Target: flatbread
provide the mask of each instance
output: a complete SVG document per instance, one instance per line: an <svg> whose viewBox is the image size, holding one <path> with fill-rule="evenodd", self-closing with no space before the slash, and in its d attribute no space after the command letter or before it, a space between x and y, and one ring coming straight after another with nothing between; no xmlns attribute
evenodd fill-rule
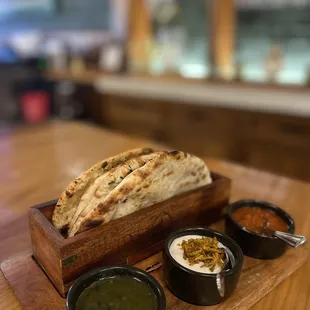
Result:
<svg viewBox="0 0 310 310"><path fill-rule="evenodd" d="M79 233L107 222L124 216L143 208L148 207L177 195L206 185L212 182L209 170L205 163L199 158L183 152L174 151L172 152L164 152L159 156L149 161L145 165L131 173L118 185L94 208L86 216L76 229L76 233Z"/></svg>
<svg viewBox="0 0 310 310"><path fill-rule="evenodd" d="M68 237L73 236L77 231L80 224L91 210L104 200L106 196L126 178L130 174L134 171L145 165L149 161L159 156L163 152L158 152L145 155L137 156L126 161L118 165L114 168L100 176L90 185L81 198L79 204L73 217L69 225Z"/></svg>
<svg viewBox="0 0 310 310"><path fill-rule="evenodd" d="M122 153L99 162L74 180L73 182L69 184L65 191L63 192L58 201L53 214L52 221L55 227L65 234L69 227L69 223L73 216L79 203L81 198L89 186L100 176L116 166L121 163L133 157L145 154L149 154L153 152L153 150L149 148L140 148Z"/></svg>

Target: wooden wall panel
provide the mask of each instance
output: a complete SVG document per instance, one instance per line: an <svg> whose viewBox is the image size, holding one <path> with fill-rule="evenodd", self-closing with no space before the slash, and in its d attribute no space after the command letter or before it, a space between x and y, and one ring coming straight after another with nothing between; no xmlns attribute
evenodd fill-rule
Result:
<svg viewBox="0 0 310 310"><path fill-rule="evenodd" d="M137 136L159 141L173 148L180 149L200 155L206 155L238 162L275 173L310 181L310 165L308 165L308 159L310 155L310 125L308 119L282 115L275 115L213 107L156 100L121 96L105 95L102 123L113 129Z"/></svg>
<svg viewBox="0 0 310 310"><path fill-rule="evenodd" d="M141 72L146 72L149 65L150 49L150 45L152 41L152 37L151 22L146 2L145 0L129 0L128 21L128 49L129 65L131 70Z"/></svg>
<svg viewBox="0 0 310 310"><path fill-rule="evenodd" d="M214 64L218 71L219 77L227 79L231 79L233 74L234 57L235 39L236 19L236 15L235 0L215 0L210 4L211 10L211 15L210 17L212 25L212 50Z"/></svg>

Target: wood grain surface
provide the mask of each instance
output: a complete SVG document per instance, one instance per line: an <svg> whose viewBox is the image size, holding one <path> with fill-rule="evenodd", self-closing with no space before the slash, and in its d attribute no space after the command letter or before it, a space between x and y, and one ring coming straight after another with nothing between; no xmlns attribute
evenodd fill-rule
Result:
<svg viewBox="0 0 310 310"><path fill-rule="evenodd" d="M237 289L229 299L221 304L210 307L201 307L189 304L180 300L171 293L166 286L163 276L162 259L162 253L160 252L137 264L138 268L145 270L152 274L161 284L165 292L167 303L167 310L196 310L200 309L213 310L249 310L252 306L280 283L297 270L305 262L308 252L308 247L302 247L298 249L290 249L282 256L278 259L269 261L254 259L246 257L244 263ZM20 302L25 310L38 310L47 309L60 310L65 309L65 298L61 297L46 276L32 257L30 252L17 254L17 255L6 261L1 264L1 269L6 278L9 282ZM218 229L219 225L214 225L214 229Z"/></svg>
<svg viewBox="0 0 310 310"><path fill-rule="evenodd" d="M156 145L142 140L120 135L88 125L74 122L68 123L55 122L26 129L4 130L0 131L0 152L1 156L0 169L0 261L4 260L13 255L30 248L30 239L28 226L27 211L28 207L57 197L73 178L101 159L131 148ZM207 158L208 163L211 169L233 179L232 200L243 198L255 198L269 201L287 209L294 218L297 226L296 232L310 237L310 184L305 183L277 176L238 165ZM272 309L277 310L303 310L310 309L310 259L308 258L305 265L254 306L254 310ZM4 277L0 274L0 309L21 309L20 305L9 286Z"/></svg>

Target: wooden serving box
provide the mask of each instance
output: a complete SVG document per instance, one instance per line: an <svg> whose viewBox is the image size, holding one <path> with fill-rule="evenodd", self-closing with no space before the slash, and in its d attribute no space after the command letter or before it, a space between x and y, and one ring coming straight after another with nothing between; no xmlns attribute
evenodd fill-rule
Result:
<svg viewBox="0 0 310 310"><path fill-rule="evenodd" d="M132 265L162 250L165 239L169 233L183 227L195 225L207 226L223 217L223 209L228 203L230 195L231 181L227 178L212 172L213 183L196 190L177 196L157 204L77 235L71 238L65 239L51 223L51 219L57 200L29 208L29 219L32 245L34 257L62 296L64 296L74 281L82 274L90 269L104 265L127 264Z"/></svg>

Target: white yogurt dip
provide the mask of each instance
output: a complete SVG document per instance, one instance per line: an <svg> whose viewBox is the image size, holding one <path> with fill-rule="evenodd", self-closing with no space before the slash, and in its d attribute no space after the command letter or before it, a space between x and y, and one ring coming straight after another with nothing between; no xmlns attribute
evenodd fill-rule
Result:
<svg viewBox="0 0 310 310"><path fill-rule="evenodd" d="M190 265L188 261L183 258L183 250L181 246L183 240L188 241L186 240L193 239L199 239L203 237L205 237L201 235L187 235L174 239L170 246L169 251L171 255L174 259L176 261L181 265L186 268L197 272L204 273L215 274L219 273L222 269L220 266L216 266L214 270L212 271L207 267L202 267L203 263L199 263L192 265ZM223 246L219 241L219 248L223 247Z"/></svg>

